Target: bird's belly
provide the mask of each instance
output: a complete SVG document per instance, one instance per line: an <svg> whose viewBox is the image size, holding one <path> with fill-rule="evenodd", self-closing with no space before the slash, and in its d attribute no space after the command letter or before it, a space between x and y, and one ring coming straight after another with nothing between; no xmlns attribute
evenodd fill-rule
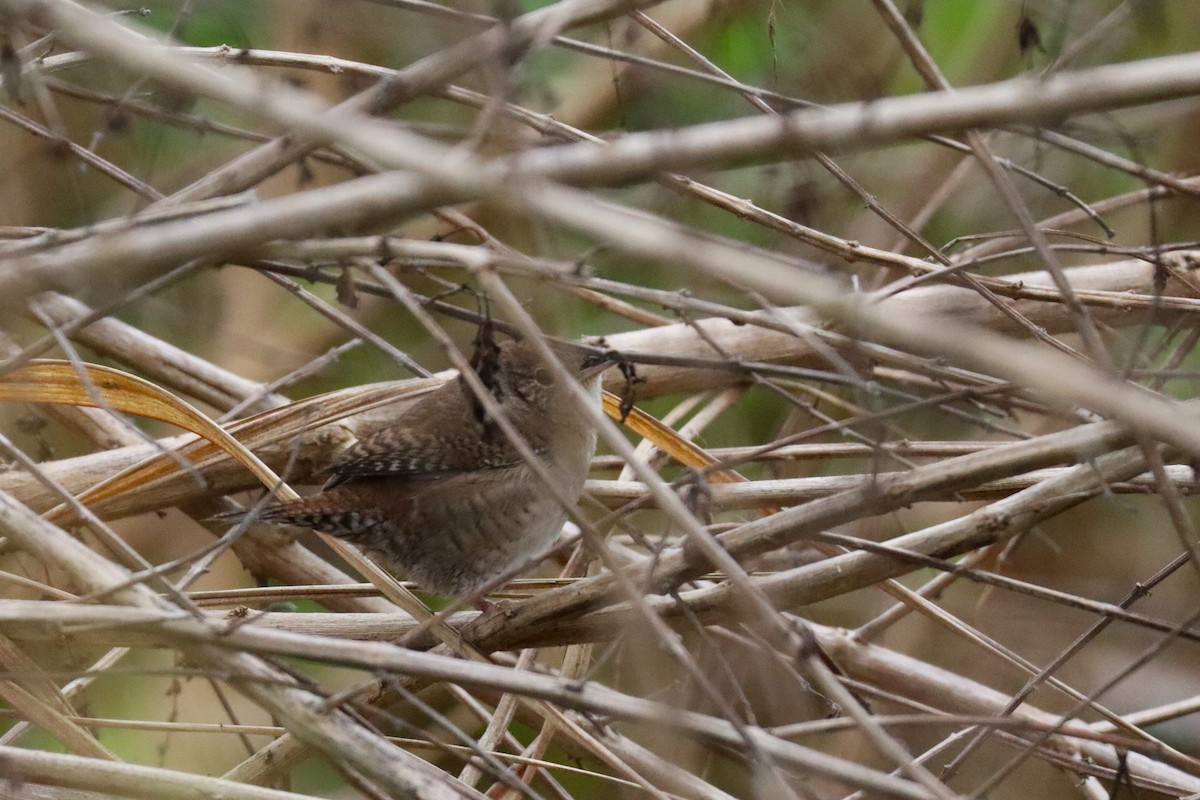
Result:
<svg viewBox="0 0 1200 800"><path fill-rule="evenodd" d="M496 470L495 476L459 475L407 496L406 512L359 539L358 543L423 588L439 593L458 595L470 593L545 550L558 534L567 515L550 492L523 467L520 474L512 474L510 470ZM569 488L572 501L576 499L582 486Z"/></svg>

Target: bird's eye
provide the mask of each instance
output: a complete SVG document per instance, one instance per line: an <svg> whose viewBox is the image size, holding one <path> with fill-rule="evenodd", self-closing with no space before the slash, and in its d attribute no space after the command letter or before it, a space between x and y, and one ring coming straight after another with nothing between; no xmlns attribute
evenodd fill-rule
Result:
<svg viewBox="0 0 1200 800"><path fill-rule="evenodd" d="M533 375L534 380L540 385L545 387L552 386L555 382L554 377L550 370L543 368L537 368Z"/></svg>

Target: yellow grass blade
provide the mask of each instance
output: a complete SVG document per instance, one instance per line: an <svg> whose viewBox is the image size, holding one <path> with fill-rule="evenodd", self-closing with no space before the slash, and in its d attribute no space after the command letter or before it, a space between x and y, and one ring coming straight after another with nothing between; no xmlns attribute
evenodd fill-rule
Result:
<svg viewBox="0 0 1200 800"><path fill-rule="evenodd" d="M623 422L627 426L665 452L680 463L692 468L701 469L715 465L717 461L699 446L679 436L677 432L654 417L635 407L630 409ZM604 411L614 420L622 421L621 398L605 390L602 395ZM747 480L733 469L724 469L714 471L707 476L711 482L742 482Z"/></svg>
<svg viewBox="0 0 1200 800"><path fill-rule="evenodd" d="M283 500L294 496L290 489L282 488L280 478L255 455L220 426L183 400L145 380L113 368L90 364L76 365L65 360L37 360L0 377L0 400L61 404L109 409L166 422L194 433L219 447L250 470L265 486L276 491Z"/></svg>

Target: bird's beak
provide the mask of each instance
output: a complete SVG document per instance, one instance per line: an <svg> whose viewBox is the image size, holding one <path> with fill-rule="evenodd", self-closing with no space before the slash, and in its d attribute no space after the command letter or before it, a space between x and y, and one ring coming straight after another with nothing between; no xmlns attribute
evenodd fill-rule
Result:
<svg viewBox="0 0 1200 800"><path fill-rule="evenodd" d="M603 352L590 352L584 356L579 369L578 379L582 382L589 381L617 363L616 355L610 351Z"/></svg>

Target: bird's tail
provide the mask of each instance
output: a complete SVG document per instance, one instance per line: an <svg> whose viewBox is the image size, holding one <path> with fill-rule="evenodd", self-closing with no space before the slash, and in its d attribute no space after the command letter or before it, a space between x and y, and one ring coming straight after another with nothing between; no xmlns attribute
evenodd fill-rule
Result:
<svg viewBox="0 0 1200 800"><path fill-rule="evenodd" d="M207 519L232 524L240 524L246 521L304 527L335 535L350 536L372 529L383 521L382 515L372 509L362 507L356 504L348 504L336 491L323 493L282 503L274 503L215 515Z"/></svg>

